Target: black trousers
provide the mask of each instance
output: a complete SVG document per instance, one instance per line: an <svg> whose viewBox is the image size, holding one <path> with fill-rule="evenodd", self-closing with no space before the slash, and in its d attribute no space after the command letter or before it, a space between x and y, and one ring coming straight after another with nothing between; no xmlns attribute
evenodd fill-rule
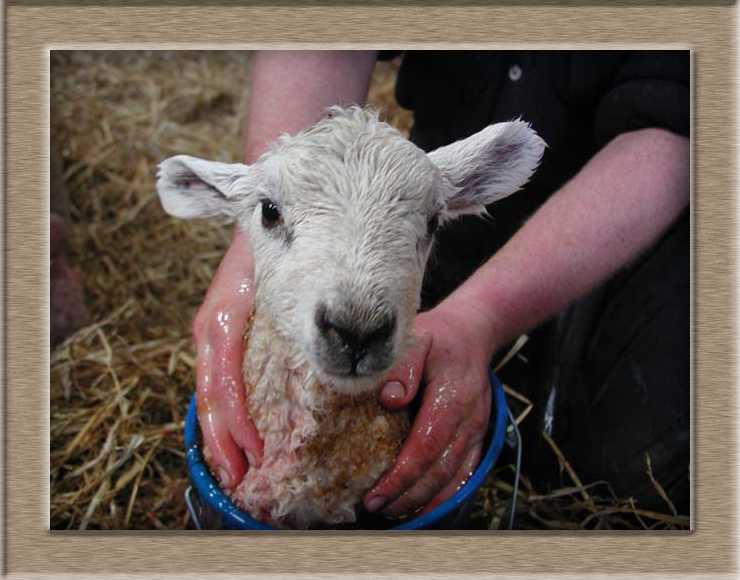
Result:
<svg viewBox="0 0 740 580"><path fill-rule="evenodd" d="M691 424L690 402L691 358L690 321L690 217L688 208L657 244L606 283L552 321L533 331L526 369L519 364L502 370L502 379L522 388L537 404L535 419L524 421L525 471L542 486L556 487L563 484L556 459L540 433L547 428L584 483L607 479L619 496L635 497L641 507L664 510L668 509L647 474L646 454L651 460L653 474L682 514L689 514L689 471Z"/></svg>

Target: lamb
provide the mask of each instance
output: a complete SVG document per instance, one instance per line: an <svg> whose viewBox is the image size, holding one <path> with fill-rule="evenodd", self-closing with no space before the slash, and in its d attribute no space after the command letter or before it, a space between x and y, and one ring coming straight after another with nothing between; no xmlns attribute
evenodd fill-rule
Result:
<svg viewBox="0 0 740 580"><path fill-rule="evenodd" d="M485 206L519 189L531 177L544 151L544 141L522 120L494 124L467 138L426 154L368 109L333 107L319 123L293 136L283 135L254 165L228 164L179 155L161 162L156 186L165 211L179 218L220 217L235 222L249 234L255 258L255 308L245 340L244 373L249 413L265 443L262 466L250 468L233 496L237 503L258 519L278 527L305 528L354 522L361 498L393 463L410 426L406 413L389 413L376 400L383 377L412 341L410 328L418 310L422 279L437 227L460 215L485 213Z"/></svg>

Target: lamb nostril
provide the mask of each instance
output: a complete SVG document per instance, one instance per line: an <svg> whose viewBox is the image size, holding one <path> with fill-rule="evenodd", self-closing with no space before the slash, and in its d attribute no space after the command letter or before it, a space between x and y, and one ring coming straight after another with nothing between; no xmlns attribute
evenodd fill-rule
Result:
<svg viewBox="0 0 740 580"><path fill-rule="evenodd" d="M322 329L325 335L329 335L333 334L338 337L342 345L343 350L350 349L352 356L356 356L357 353L362 350L365 344L364 336L351 326L343 326L326 319L324 323L325 325Z"/></svg>
<svg viewBox="0 0 740 580"><path fill-rule="evenodd" d="M315 322L321 333L326 337L333 337L337 339L341 342L343 350L351 349L353 352L360 344L360 337L356 332L354 328L349 325L345 326L332 320L326 306L322 304L317 309L315 316Z"/></svg>
<svg viewBox="0 0 740 580"><path fill-rule="evenodd" d="M393 334L395 330L396 322L395 316L391 315L385 319L374 329L366 333L365 340L365 344L371 344L388 340Z"/></svg>
<svg viewBox="0 0 740 580"><path fill-rule="evenodd" d="M332 336L340 342L342 350L349 351L353 358L361 359L366 353L368 348L376 344L387 341L393 334L396 324L395 316L387 316L378 323L370 327L358 323L342 321L333 319L326 305L322 303L317 308L315 314L315 323L322 335L328 338L332 338Z"/></svg>

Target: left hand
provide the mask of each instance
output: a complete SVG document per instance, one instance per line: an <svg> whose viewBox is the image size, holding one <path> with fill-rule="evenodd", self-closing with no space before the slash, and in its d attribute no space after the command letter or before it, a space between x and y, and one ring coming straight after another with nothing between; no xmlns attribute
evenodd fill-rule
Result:
<svg viewBox="0 0 740 580"><path fill-rule="evenodd" d="M417 342L391 372L381 394L381 402L390 409L401 409L415 397L422 377L426 384L421 405L408 437L394 465L365 497L365 506L370 511L379 511L392 516L412 513L424 507L423 512L429 511L454 494L469 478L480 460L491 409L491 392L488 369L493 347L486 328L482 328L479 313L459 307L446 307L444 303L434 309L417 316L414 326Z"/></svg>

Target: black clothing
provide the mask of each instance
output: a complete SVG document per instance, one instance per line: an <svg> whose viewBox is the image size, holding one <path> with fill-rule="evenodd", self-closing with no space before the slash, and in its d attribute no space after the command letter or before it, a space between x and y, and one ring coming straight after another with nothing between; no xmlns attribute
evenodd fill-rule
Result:
<svg viewBox="0 0 740 580"><path fill-rule="evenodd" d="M559 444L570 452L569 459L581 468L580 474L592 481L601 478L613 482L620 493L640 498L642 507L669 511L646 474L645 453L650 455L653 472L681 513L687 514L690 492L688 479L690 428L690 273L689 252L690 242L689 213L687 209L660 241L630 267L620 272L606 284L569 309L561 320L561 327L578 342L573 346L564 335L558 342L559 351L554 358L560 374L556 388L555 433ZM585 314L590 317L584 320L568 318ZM544 399L549 390L539 392Z"/></svg>
<svg viewBox="0 0 740 580"><path fill-rule="evenodd" d="M465 217L440 230L421 296L424 307L431 307L458 286L512 236L525 220L554 192L581 169L599 149L620 133L655 126L688 136L690 124L689 51L555 51L405 52L395 93L400 106L414 110L415 122L410 139L427 151L466 137L492 123L519 118L529 122L548 144L541 165L523 190L489 207L493 221ZM650 452L654 473L683 512L688 513L689 403L689 210L660 241L637 261L551 323L531 332L529 373L510 379L513 386L529 388L542 407L552 385L556 383L555 437L583 480L610 479L619 493L638 496L642 505L665 509L645 473L644 452ZM529 421L530 437L524 453L533 469L544 468L552 454L541 453L540 423Z"/></svg>
<svg viewBox="0 0 740 580"><path fill-rule="evenodd" d="M504 243L544 201L578 171L607 142L621 133L647 127L661 127L686 136L689 130L689 51L474 51L410 51L405 53L398 76L396 98L401 106L413 110L415 119L410 139L423 149L429 151L471 135L492 123L520 118L530 123L548 145L541 163L530 182L520 191L489 207L494 222L487 222L474 217L465 217L439 232L437 250L428 275L422 302L431 306L453 290Z"/></svg>

